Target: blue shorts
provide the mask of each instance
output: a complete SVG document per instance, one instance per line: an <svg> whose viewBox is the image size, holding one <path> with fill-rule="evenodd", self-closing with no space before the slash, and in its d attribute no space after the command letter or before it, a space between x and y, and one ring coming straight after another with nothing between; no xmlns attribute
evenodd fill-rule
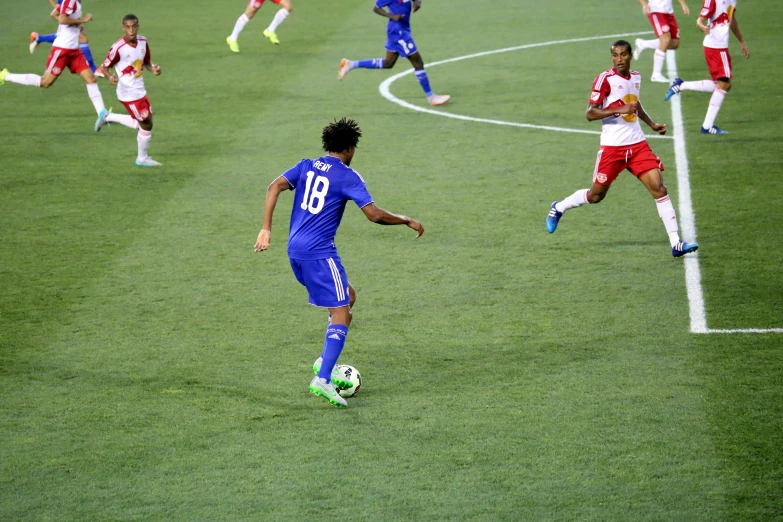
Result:
<svg viewBox="0 0 783 522"><path fill-rule="evenodd" d="M309 294L309 303L314 306L328 308L336 308L349 305L348 279L339 257L335 256L331 258L314 260L304 260L290 259L290 264L298 282L306 287Z"/></svg>
<svg viewBox="0 0 783 522"><path fill-rule="evenodd" d="M396 31L391 34L387 33L387 42L385 46L386 50L396 53L404 57L406 57L417 52L417 48L410 31Z"/></svg>

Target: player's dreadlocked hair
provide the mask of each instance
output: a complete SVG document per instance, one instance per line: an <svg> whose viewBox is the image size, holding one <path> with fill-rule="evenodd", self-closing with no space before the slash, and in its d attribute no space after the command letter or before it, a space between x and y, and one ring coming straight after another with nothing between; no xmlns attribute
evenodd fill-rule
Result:
<svg viewBox="0 0 783 522"><path fill-rule="evenodd" d="M633 54L632 46L631 45L628 41L624 40L619 40L615 42L611 46L610 50L611 52L611 48L618 47L626 47L628 51L629 54Z"/></svg>
<svg viewBox="0 0 783 522"><path fill-rule="evenodd" d="M358 145L359 139L362 135L361 130L355 120L344 118L329 124L323 129L322 138L323 149L327 152L333 152L337 153L345 151Z"/></svg>

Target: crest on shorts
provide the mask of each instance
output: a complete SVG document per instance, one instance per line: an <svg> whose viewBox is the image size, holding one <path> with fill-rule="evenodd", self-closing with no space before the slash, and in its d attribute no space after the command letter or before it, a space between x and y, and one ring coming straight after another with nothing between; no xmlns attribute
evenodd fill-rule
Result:
<svg viewBox="0 0 783 522"><path fill-rule="evenodd" d="M599 172L596 176L596 181L599 183L605 183L607 180L608 179L606 174L600 173Z"/></svg>
<svg viewBox="0 0 783 522"><path fill-rule="evenodd" d="M145 111L142 111L141 115L144 120L148 119L149 115L149 111L147 110L143 110Z"/></svg>
<svg viewBox="0 0 783 522"><path fill-rule="evenodd" d="M61 74L62 70L62 69L58 67L54 67L52 70L52 72L55 76Z"/></svg>
<svg viewBox="0 0 783 522"><path fill-rule="evenodd" d="M670 28L668 25L665 25L661 26L661 31L662 33L666 33L670 32Z"/></svg>

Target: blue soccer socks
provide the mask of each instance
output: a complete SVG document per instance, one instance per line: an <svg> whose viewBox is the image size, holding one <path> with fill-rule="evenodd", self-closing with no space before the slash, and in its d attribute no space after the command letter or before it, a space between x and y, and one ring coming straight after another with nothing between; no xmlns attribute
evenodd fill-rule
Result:
<svg viewBox="0 0 783 522"><path fill-rule="evenodd" d="M352 62L352 68L383 69L383 58L375 58L373 59L361 60Z"/></svg>
<svg viewBox="0 0 783 522"><path fill-rule="evenodd" d="M53 34L38 35L36 39L38 43L53 43L56 37L56 33L51 33Z"/></svg>
<svg viewBox="0 0 783 522"><path fill-rule="evenodd" d="M324 347L322 364L318 373L318 377L325 379L329 382L331 381L332 371L344 347L348 332L348 327L344 325L331 325L327 327Z"/></svg>
<svg viewBox="0 0 783 522"><path fill-rule="evenodd" d="M92 57L91 51L87 42L83 42L78 45L80 50L84 55L93 73L95 72L97 68L93 60L93 55Z"/></svg>
<svg viewBox="0 0 783 522"><path fill-rule="evenodd" d="M424 69L414 71L417 79L425 93L428 98L433 95L426 72Z"/></svg>

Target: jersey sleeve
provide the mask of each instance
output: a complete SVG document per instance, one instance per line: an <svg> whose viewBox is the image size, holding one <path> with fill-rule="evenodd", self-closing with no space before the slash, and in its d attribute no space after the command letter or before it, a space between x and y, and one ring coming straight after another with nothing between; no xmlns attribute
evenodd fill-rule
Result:
<svg viewBox="0 0 783 522"><path fill-rule="evenodd" d="M151 64L151 57L150 48L148 43L147 41L145 56L143 62L145 64Z"/></svg>
<svg viewBox="0 0 783 522"><path fill-rule="evenodd" d="M345 196L355 202L358 207L362 208L374 201L367 189L364 180L356 173L356 181L351 185L345 187Z"/></svg>
<svg viewBox="0 0 783 522"><path fill-rule="evenodd" d="M589 101L590 105L602 105L603 101L611 93L611 87L608 81L608 76L606 72L598 76L593 83L592 92Z"/></svg>
<svg viewBox="0 0 783 522"><path fill-rule="evenodd" d="M385 7L391 4L392 2L392 0L376 0L375 5L376 7L381 8Z"/></svg>
<svg viewBox="0 0 783 522"><path fill-rule="evenodd" d="M701 11L699 16L702 18L708 19L712 17L715 13L716 9L716 0L704 0Z"/></svg>
<svg viewBox="0 0 783 522"><path fill-rule="evenodd" d="M298 163L294 166L286 171L282 175L288 182L292 189L295 189L300 175L301 167L307 160L303 159Z"/></svg>
<svg viewBox="0 0 783 522"><path fill-rule="evenodd" d="M59 13L69 16L73 14L76 8L76 0L63 0L58 6Z"/></svg>
<svg viewBox="0 0 783 522"><path fill-rule="evenodd" d="M113 45L110 49L108 54L102 65L108 68L112 68L119 62L120 56L119 50L119 46Z"/></svg>

